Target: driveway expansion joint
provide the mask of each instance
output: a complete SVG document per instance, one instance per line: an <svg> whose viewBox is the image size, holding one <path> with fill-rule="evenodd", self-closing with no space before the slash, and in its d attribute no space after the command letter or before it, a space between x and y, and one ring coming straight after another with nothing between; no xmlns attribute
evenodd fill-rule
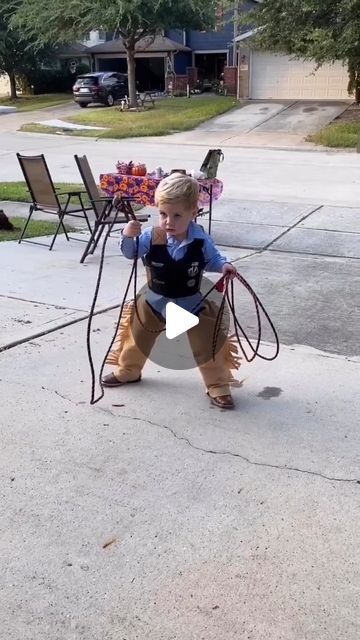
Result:
<svg viewBox="0 0 360 640"><path fill-rule="evenodd" d="M16 296L8 295L4 294L0 294L0 298L8 299L27 303L42 306L51 307L60 310L69 311L73 311L87 313L87 310L83 309L76 308L64 306L57 304L34 300L29 299Z"/></svg>
<svg viewBox="0 0 360 640"><path fill-rule="evenodd" d="M323 205L319 205L313 209L297 220L295 223L288 227L280 234L274 239L267 244L262 248L262 252L267 250L280 239L282 238L295 228L301 223L312 215L318 211L323 208Z"/></svg>

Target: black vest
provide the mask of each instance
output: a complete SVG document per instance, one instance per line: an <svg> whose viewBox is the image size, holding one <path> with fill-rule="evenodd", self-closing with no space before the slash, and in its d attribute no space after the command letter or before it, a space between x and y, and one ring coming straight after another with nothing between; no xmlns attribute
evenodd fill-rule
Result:
<svg viewBox="0 0 360 640"><path fill-rule="evenodd" d="M199 292L201 283L202 273L205 267L205 261L203 251L204 239L194 239L187 247L184 256L179 260L174 260L169 253L166 244L157 244L152 241L149 252L146 255L144 261L147 269L148 283L150 289L154 292L165 297L174 298L189 297Z"/></svg>

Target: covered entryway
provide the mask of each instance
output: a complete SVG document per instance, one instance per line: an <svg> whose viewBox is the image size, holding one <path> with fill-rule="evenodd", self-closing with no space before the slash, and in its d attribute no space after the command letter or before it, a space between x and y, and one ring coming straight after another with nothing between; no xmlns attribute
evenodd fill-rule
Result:
<svg viewBox="0 0 360 640"><path fill-rule="evenodd" d="M350 99L347 91L348 81L348 75L346 67L342 63L326 64L316 70L316 63L311 61L294 60L287 56L273 54L269 52L252 50L250 57L250 98L255 99L327 100Z"/></svg>
<svg viewBox="0 0 360 640"><path fill-rule="evenodd" d="M222 74L227 63L227 52L223 51L224 52L204 52L206 53L195 52L194 57L194 65L198 70L198 76L199 80L211 82L215 80L219 80L221 74Z"/></svg>

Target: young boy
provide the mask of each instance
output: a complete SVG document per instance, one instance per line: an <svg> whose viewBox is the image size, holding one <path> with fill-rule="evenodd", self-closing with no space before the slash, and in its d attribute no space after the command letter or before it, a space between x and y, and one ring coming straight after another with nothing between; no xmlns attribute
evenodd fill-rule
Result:
<svg viewBox="0 0 360 640"><path fill-rule="evenodd" d="M121 329L123 333L119 352L117 369L102 379L104 386L113 387L140 381L143 367L159 333L165 326L165 306L170 300L191 313L201 300L200 284L203 271L219 272L234 279L237 269L219 253L211 238L194 220L198 211L199 187L195 179L179 173L174 173L161 181L155 193L155 201L159 211L159 227L150 227L142 231L140 221L129 221L123 230L120 247L124 256L133 260L136 249L136 238L138 238L138 257L144 259L148 277L148 292L137 297L138 319L133 303L127 320ZM227 338L213 359L212 344L216 319L214 305L205 300L200 306L199 324L187 331L193 354L201 373L212 404L223 409L231 409L234 405L230 390L230 382L234 380L230 372L231 355Z"/></svg>

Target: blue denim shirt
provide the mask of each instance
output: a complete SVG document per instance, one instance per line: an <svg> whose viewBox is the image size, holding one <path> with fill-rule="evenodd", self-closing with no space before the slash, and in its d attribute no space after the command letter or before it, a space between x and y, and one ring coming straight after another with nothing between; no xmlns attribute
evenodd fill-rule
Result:
<svg viewBox="0 0 360 640"><path fill-rule="evenodd" d="M188 230L188 234L186 239L181 241L177 240L172 236L167 235L167 248L171 257L175 260L180 260L185 254L188 245L195 239L204 239L203 250L206 265L204 269L208 272L222 272L223 265L229 261L219 252L210 236L205 232L201 226L191 221ZM191 296L182 298L167 298L148 290L146 298L149 304L159 313L165 318L165 310L167 302L173 302L189 312L194 312L202 297L202 293L197 293ZM138 257L141 258L150 250L151 241L152 227L146 227L139 237L139 250ZM129 259L134 259L136 248L136 239L122 236L120 242L120 248L124 256Z"/></svg>

